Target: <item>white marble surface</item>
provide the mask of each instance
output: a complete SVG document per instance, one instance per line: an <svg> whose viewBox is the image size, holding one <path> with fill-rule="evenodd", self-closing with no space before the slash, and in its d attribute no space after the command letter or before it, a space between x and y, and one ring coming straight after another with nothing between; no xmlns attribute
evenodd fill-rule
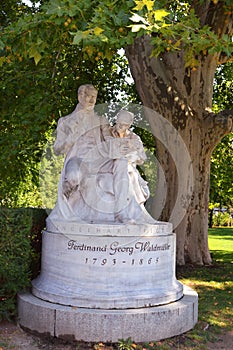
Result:
<svg viewBox="0 0 233 350"><path fill-rule="evenodd" d="M164 223L156 225L97 225L89 225L75 224L76 232L72 232L71 227L64 233L53 233L45 231L43 235L42 266L40 276L32 282L34 295L44 300L65 305L92 308L117 309L145 307L164 304L180 299L183 294L183 285L175 279L175 236L171 231L171 225Z"/></svg>
<svg viewBox="0 0 233 350"><path fill-rule="evenodd" d="M89 223L80 223L73 221L68 222L61 220L52 220L47 219L46 223L47 231L53 233L84 235L107 236L137 236L141 235L146 236L163 235L172 234L172 224L167 222L160 221L156 221L155 224L146 224L148 223L140 224L122 224L114 222L110 223L103 224L103 223L98 224L98 223L93 224Z"/></svg>
<svg viewBox="0 0 233 350"><path fill-rule="evenodd" d="M65 160L58 186L57 201L55 206L50 214L50 221L62 220L68 222L72 221L89 223L94 222L109 223L113 221L120 223L154 223L155 221L146 210L144 204L150 196L148 184L141 176L137 168L145 162L146 156L141 139L130 129L134 119L134 115L126 110L119 111L116 117L116 123L112 127L106 117L97 115L94 109L98 92L91 84L79 86L78 95L79 102L72 113L59 119L56 132L56 139L54 145L54 151L56 155L65 154Z"/></svg>
<svg viewBox="0 0 233 350"><path fill-rule="evenodd" d="M23 329L28 330L44 335L73 340L91 342L118 342L119 339L126 339L129 337L136 342L145 342L156 341L181 334L193 328L197 321L198 317L198 297L196 292L184 285L184 296L178 301L164 305L146 308L118 310L111 310L80 308L65 306L52 303L41 300L29 293L20 293L18 297L18 304L19 324Z"/></svg>

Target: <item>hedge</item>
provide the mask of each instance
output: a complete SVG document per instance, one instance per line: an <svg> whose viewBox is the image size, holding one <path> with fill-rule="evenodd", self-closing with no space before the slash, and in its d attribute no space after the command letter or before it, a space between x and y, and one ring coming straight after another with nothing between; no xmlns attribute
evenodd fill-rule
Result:
<svg viewBox="0 0 233 350"><path fill-rule="evenodd" d="M45 225L46 213L43 209L25 208L20 209L4 208L0 207L0 320L7 319L11 319L17 314L16 307L17 293L22 290L30 286L31 279L33 279L39 273L41 249L41 232Z"/></svg>

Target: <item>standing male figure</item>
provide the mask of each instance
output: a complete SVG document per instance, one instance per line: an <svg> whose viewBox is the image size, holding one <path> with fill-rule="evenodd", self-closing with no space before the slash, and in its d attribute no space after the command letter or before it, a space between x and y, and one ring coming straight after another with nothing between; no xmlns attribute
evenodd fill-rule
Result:
<svg viewBox="0 0 233 350"><path fill-rule="evenodd" d="M98 125L99 125L99 119L94 112L94 107L96 102L97 96L97 91L93 85L87 84L79 87L78 92L78 103L74 111L70 114L66 116L59 119L57 127L57 135L56 140L54 146L54 150L56 155L64 154L68 154L71 149L74 145L77 140L89 130Z"/></svg>
<svg viewBox="0 0 233 350"><path fill-rule="evenodd" d="M85 195L85 182L91 171L95 171L95 164L92 153L96 150L96 146L101 144L103 137L103 130L108 127L108 123L106 119L97 115L94 110L98 92L92 84L87 84L79 87L78 92L78 103L74 111L68 115L59 119L57 127L57 134L54 146L55 155L65 154L66 156L58 188L58 196L57 203L52 213L51 217L60 217L67 220L72 220L79 219L79 215L84 215L80 209L85 207L85 199L80 191L83 184L83 192ZM79 203L79 209L76 208Z"/></svg>

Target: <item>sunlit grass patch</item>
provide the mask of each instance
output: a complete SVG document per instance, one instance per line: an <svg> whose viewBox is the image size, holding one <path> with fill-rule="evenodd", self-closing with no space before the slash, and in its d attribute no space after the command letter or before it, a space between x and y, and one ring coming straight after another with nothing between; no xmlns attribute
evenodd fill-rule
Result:
<svg viewBox="0 0 233 350"><path fill-rule="evenodd" d="M214 251L222 251L229 252L227 253L233 252L233 228L211 228L213 229L209 229L209 240L208 238L209 247L210 251L214 253ZM233 254L231 257L232 261L233 259Z"/></svg>
<svg viewBox="0 0 233 350"><path fill-rule="evenodd" d="M191 266L178 269L178 278L185 284L190 286L198 292L199 300L199 322L203 322L209 325L209 327L232 329L233 309L233 228L217 228L209 230L209 245L213 261L213 266L195 268Z"/></svg>
<svg viewBox="0 0 233 350"><path fill-rule="evenodd" d="M198 292L199 300L199 321L204 321L213 326L228 328L230 329L232 327L233 313L233 304L232 299L233 282L229 283L212 281L204 281L197 279L192 279L191 283L189 279L184 277L181 281L185 284L190 286Z"/></svg>

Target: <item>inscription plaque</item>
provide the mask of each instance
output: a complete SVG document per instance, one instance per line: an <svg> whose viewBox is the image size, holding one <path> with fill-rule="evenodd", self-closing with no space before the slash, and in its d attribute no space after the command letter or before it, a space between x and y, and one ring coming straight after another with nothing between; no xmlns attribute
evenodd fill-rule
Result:
<svg viewBox="0 0 233 350"><path fill-rule="evenodd" d="M87 231L83 233L78 232L62 233L53 233L46 231L43 234L42 267L40 276L32 282L34 295L40 298L51 302L80 307L112 309L117 308L134 308L165 304L180 299L183 295L183 285L175 279L175 235L170 230L170 225L168 224L166 234L166 224L160 226L161 234L158 227L154 229L147 226L147 230L142 226L137 226L137 236L133 225L108 228L108 232L99 226L98 230L104 235L94 235Z"/></svg>

